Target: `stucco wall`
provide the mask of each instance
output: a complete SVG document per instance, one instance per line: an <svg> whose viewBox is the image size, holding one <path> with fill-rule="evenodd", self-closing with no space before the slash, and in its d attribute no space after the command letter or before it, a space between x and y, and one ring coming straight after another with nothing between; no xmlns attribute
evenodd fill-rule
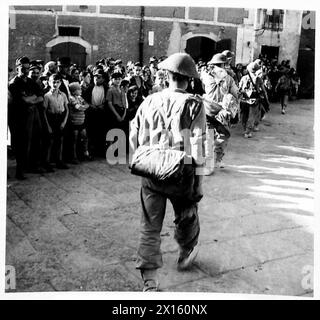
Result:
<svg viewBox="0 0 320 320"><path fill-rule="evenodd" d="M277 31L265 30L262 34L255 37L256 40L255 57L257 57L261 50L261 45L273 46L279 46L279 61L286 60L291 60L291 65L295 67L297 62L298 57L300 36L301 25L302 11L286 10L285 13L283 30L278 32Z"/></svg>
<svg viewBox="0 0 320 320"><path fill-rule="evenodd" d="M236 51L235 64L240 63L244 65L246 65L252 61L252 59L254 51L254 33L253 28L243 27L239 27L237 30L237 47Z"/></svg>

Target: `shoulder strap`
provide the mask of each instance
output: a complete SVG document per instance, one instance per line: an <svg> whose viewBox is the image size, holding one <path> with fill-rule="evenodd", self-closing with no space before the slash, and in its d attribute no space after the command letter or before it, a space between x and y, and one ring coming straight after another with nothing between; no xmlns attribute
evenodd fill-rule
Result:
<svg viewBox="0 0 320 320"><path fill-rule="evenodd" d="M256 83L254 83L252 78L250 74L250 72L248 72L248 76L249 76L251 82L255 88L257 92L259 92L258 87L257 89Z"/></svg>

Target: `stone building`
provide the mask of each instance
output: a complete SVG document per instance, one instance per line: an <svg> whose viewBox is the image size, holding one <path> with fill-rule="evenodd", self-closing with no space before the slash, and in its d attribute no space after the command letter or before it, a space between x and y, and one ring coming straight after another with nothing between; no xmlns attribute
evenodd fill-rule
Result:
<svg viewBox="0 0 320 320"><path fill-rule="evenodd" d="M18 6L10 7L9 46L9 66L14 66L14 59L24 53L32 59L52 60L60 56L70 56L73 62L83 66L95 63L96 60L106 57L121 58L125 64L129 60L147 62L150 56L158 56L169 55L175 52L188 52L197 60L201 58L206 61L210 59L214 53L229 49L235 52L235 63L248 63L262 53L279 61L290 60L292 66L297 66L302 25L303 11L235 8L175 7L135 6L96 6L92 5L64 6Z"/></svg>

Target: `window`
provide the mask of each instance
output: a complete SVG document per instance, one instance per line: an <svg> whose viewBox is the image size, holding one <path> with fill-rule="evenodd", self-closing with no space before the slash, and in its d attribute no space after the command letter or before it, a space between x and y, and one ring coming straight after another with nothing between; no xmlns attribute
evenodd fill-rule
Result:
<svg viewBox="0 0 320 320"><path fill-rule="evenodd" d="M270 10L264 9L263 13L264 17L263 22L263 28L275 31L279 31L283 30L283 24L284 10Z"/></svg>
<svg viewBox="0 0 320 320"><path fill-rule="evenodd" d="M80 36L80 27L68 26L58 26L59 36Z"/></svg>

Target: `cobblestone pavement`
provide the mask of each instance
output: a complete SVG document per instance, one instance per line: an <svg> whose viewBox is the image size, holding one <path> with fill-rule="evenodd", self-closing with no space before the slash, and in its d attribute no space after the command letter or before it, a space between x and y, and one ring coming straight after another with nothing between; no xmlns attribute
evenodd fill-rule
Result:
<svg viewBox="0 0 320 320"><path fill-rule="evenodd" d="M169 203L161 236L164 265L160 272L160 287L161 291L274 294L285 295L312 296L313 292L306 279L313 265L313 153L313 100L299 100L291 102L286 115L281 115L279 106L275 104L252 139L243 139L240 125L232 129L232 135L225 158L226 168L217 170L213 176L204 178L205 198L201 201L199 210L201 227L198 256L193 268L187 272L176 272L177 246L173 238L173 211ZM42 175L29 174L27 181L14 180L14 161L8 160L6 239L6 264L16 268L16 292L56 291L141 291L142 287L139 274L135 267L135 257L139 234L140 207L139 198L140 179L130 174L126 165L111 166L102 159L71 166L71 169Z"/></svg>

